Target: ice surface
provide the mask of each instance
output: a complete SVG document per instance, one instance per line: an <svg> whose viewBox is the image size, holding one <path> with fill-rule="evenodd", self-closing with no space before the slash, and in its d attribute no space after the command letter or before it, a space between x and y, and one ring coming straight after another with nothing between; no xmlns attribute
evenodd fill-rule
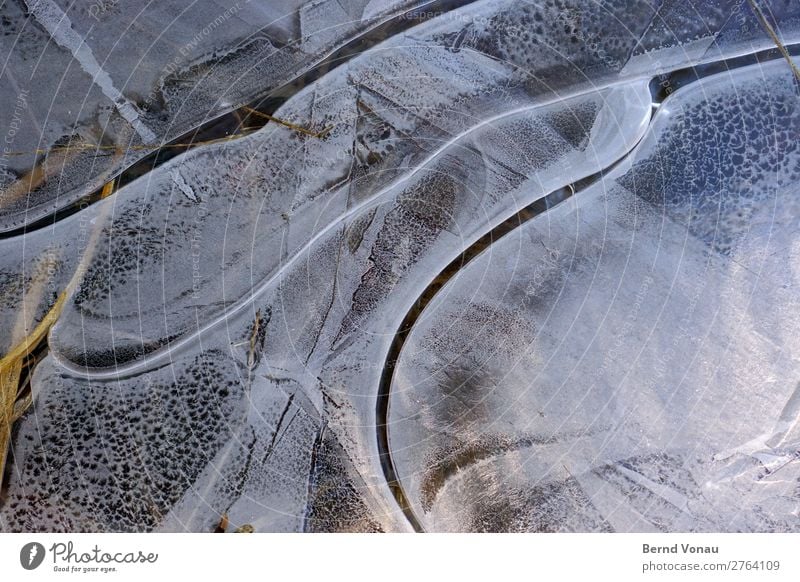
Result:
<svg viewBox="0 0 800 582"><path fill-rule="evenodd" d="M236 107L297 80L323 58L352 39L368 35L375 26L418 5L422 12L439 10L450 4L403 0L236 2L226 7L212 0L195 2L190 9L173 2L160 2L142 10L135 3L53 0L14 0L4 3L0 38L5 64L0 75L0 97L3 103L22 102L24 106L3 111L0 133L12 137L0 168L0 231L15 231L71 204L163 144ZM515 66L515 75L529 93L550 94L565 88L645 75L771 47L772 40L764 33L747 0L710 0L701 5L670 0L545 1L539 3L481 0L417 26L413 14L397 23L398 34L390 38L383 50L413 45L419 40L452 54L472 53ZM769 13L785 43L797 41L800 30L800 9L795 1L771 2ZM406 93L414 93L416 83L401 82L387 98L409 105ZM457 73L438 67L429 73L436 77ZM435 100L419 106L435 109ZM430 98L425 90L416 95Z"/></svg>
<svg viewBox="0 0 800 582"><path fill-rule="evenodd" d="M22 97L25 103L21 116L3 110L0 133L15 133L8 148L0 176L0 231L15 230L74 202L162 144L297 78L335 49L415 4L408 0L388 0L372 3L369 15L358 2L349 3L348 10L328 14L326 35L306 36L297 21L311 4L301 0L220 2L201 0L186 6L178 2L152 2L144 11L138 3L52 0L12 0L3 4L0 45L4 63L0 77L0 100L7 105Z"/></svg>
<svg viewBox="0 0 800 582"><path fill-rule="evenodd" d="M795 531L799 529L798 397L797 280L800 271L798 201L800 109L790 68L781 62L708 78L674 94L663 103L644 142L607 178L534 219L495 244L445 286L422 313L403 349L392 387L389 434L394 461L418 517L430 530L479 531Z"/></svg>
<svg viewBox="0 0 800 582"><path fill-rule="evenodd" d="M718 2L697 21L677 2L636 3L476 2L399 33L303 88L276 111L276 117L326 133L315 137L272 123L248 137L196 148L54 225L0 241L0 318L4 352L34 326L65 287L72 290L33 380L35 406L18 424L0 521L2 530L213 531L225 513L233 526L250 524L258 531L404 531L412 528L387 484L378 441L378 390L396 332L409 311L449 263L502 222L553 191L578 194L513 231L460 271L422 312L400 355L389 406L391 456L417 519L429 530L797 529L796 380L791 377L796 308L793 275L798 113L790 69L784 60L703 79L671 95L650 124L652 75L770 46L766 34L730 35L724 14L745 15L743 2ZM162 71L132 66L144 91L155 82L175 107L157 122L143 107L138 118L162 140L168 126L192 127L215 112L220 85L250 96L265 90L265 78L288 79L313 61L285 59L281 74L265 75L290 45L317 57L346 36L327 28L323 14L385 16L382 2L312 3L242 43L238 28L219 27L191 44L193 66L165 82ZM63 170L60 204L113 170L86 168L49 155ZM247 2L246 28L298 8ZM95 59L127 100L129 83L97 55L115 52L88 41ZM796 29L796 6L772 7L785 41ZM65 10L79 35L92 33L72 7ZM87 78L87 88L103 103L109 88ZM56 46L71 46L71 32L58 43L58 26L47 18ZM160 19L179 18L181 11L164 2ZM71 67L95 67L82 48ZM44 208L54 200L45 194L29 208ZM240 86L225 77L245 69ZM107 103L109 120L120 113Z"/></svg>
<svg viewBox="0 0 800 582"><path fill-rule="evenodd" d="M225 413L212 432L220 431L220 421L233 436L218 451L209 445L207 467L181 470L186 480L174 485L189 497L179 502L171 496L154 500L167 528L208 529L221 511L266 530L315 529L326 504L305 507L317 492L316 473L351 485L340 495L366 515L360 523L334 524L341 529L396 529L405 527L387 502L374 443L374 385L380 372L379 362L410 298L437 265L446 264L468 243L516 208L614 161L632 147L643 131L650 107L646 84L635 84L509 115L474 130L439 153L417 172L348 210L330 226L308 238L297 238L292 254L284 252L271 263L251 260L232 265L231 282L212 280L202 290L209 298L204 304L187 303L183 339L173 340L174 334L156 338L151 358L93 372L83 381L57 362L83 348L91 364L105 364L125 353L119 346L145 345L140 330L154 330L159 311L147 322L147 293L167 293L160 272L171 286L180 283L180 264L193 264L193 253L228 251L233 256L254 256L251 235L195 246L191 229L148 219L153 238L141 227L141 214L161 205L132 198L129 215L123 205L96 245L119 256L97 255L50 340L55 355L36 374L37 408L29 426L31 444L23 422L16 455L26 489L50 482L37 451L59 456L64 432L87 444L85 454L92 458L113 443L105 431L116 431L123 411L143 409L138 402L156 383L165 395L176 394L177 402L214 399L194 392L199 378L208 382L197 361L214 361L214 385L224 383L241 391L235 403L244 413ZM79 498L60 498L58 506L89 515L63 524L41 512L20 514L12 501L13 528L146 529L157 524L120 500L98 509L84 495L99 495L106 483L85 482L77 489L65 484L81 478L82 453L47 496L79 490ZM169 218L212 202L202 190L194 190L200 202L191 201L176 187L170 187ZM164 431L185 432L202 418L172 419L153 407L151 422L143 412L142 424L165 424ZM150 445L123 441L118 444L119 463L110 460L102 466L119 480L129 451ZM153 489L167 467L153 467L144 452L140 487ZM67 407L64 419L86 415L97 419L88 437L50 410ZM119 317L120 295L109 301L108 294L129 288L141 298L126 317ZM193 279L187 275L184 285L166 299L174 303L191 296ZM284 240L290 238L294 224L281 219L275 228ZM36 437L43 414L52 432ZM312 463L312 451L324 445L325 456ZM583 140L575 136L579 120L586 123ZM172 251L185 243L184 253L164 253L166 239ZM252 336L256 312L260 321L259 336ZM126 191L103 205L121 204ZM116 394L120 405L114 406L105 393ZM102 309L114 314L112 330ZM234 151L227 151L227 162L235 165ZM93 281L108 281L108 287L88 285ZM313 224L307 211L295 214ZM64 402L64 391L77 397ZM91 336L93 319L99 335ZM238 193L244 205L252 199ZM118 374L131 377L117 383Z"/></svg>
<svg viewBox="0 0 800 582"><path fill-rule="evenodd" d="M393 327L431 273L451 260L467 244L518 208L551 191L601 169L625 154L641 136L651 109L647 84L639 82L544 106L533 105L492 120L442 144L415 171L398 169L392 181L364 172L364 189L355 191L349 183L326 192L316 185L333 182L307 169L316 158L330 164L341 132L351 148L359 119L321 145L279 128L211 152L199 151L154 173L141 190L132 185L100 205L109 222L96 242L97 252L51 338L52 355L36 374L37 412L22 424L17 442L18 480L28 492L39 479L56 506L80 516L64 523L42 511L20 513L14 500L7 505L12 528L102 529L209 529L221 512L268 530L325 529L401 529L407 526L389 503L375 448L374 387ZM233 435L208 445L206 466L186 466L174 492L153 501L163 522L149 518L123 499L107 499L99 509L88 499L100 496L105 483L86 482L84 464L110 446L118 451L100 466L114 478L124 480L129 452L150 444L109 438L126 410L140 410L151 385L180 402L215 398L193 392L204 372L196 370L200 361L215 361L213 384L229 384L232 401L223 419L172 418L153 407L151 422L179 435L198 422L212 422L213 433L225 429ZM87 444L54 488L41 466L41 454L61 456L64 432ZM325 522L331 487L316 483L324 478L338 482L335 499L365 516L355 523ZM163 472L182 465L173 457L165 467L155 467L144 452L138 488L162 490ZM227 181L244 166L260 168L227 197L214 195L208 184L212 172ZM307 159L306 170L280 176L281 166L300 149L326 148ZM274 176L272 184L292 183L276 201L263 200L264 182ZM194 264L204 272L219 273L207 266L225 264L226 278L194 279ZM65 419L84 415L97 419L86 436ZM98 368L82 380L74 377L84 363ZM44 415L51 432L39 435L36 420ZM220 215L242 219L222 230ZM81 214L60 223L70 232ZM248 160L254 150L263 158L259 166ZM201 181L191 168L210 168ZM310 201L297 198L308 183ZM165 322L172 326L167 334L155 335ZM372 145L365 132L359 143L367 148ZM149 348L153 352L145 359L135 357ZM117 407L104 393L118 395ZM252 335L257 318L261 337ZM164 309L184 303L183 311ZM77 396L65 403L64 392ZM52 411L67 408L63 418ZM66 485L81 479L81 488Z"/></svg>

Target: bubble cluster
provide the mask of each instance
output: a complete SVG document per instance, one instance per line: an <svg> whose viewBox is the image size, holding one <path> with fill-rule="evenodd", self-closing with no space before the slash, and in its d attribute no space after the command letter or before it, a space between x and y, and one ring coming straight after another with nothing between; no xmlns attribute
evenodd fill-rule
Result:
<svg viewBox="0 0 800 582"><path fill-rule="evenodd" d="M194 484L196 478L241 423L245 402L241 386L237 383L234 364L215 352L204 352L183 362L175 362L168 374L156 373L127 382L78 382L62 377L57 369L39 370L37 385L42 386L31 422L25 423L18 434L10 496L4 505L4 520L8 529L19 531L147 531L159 524L175 504Z"/></svg>

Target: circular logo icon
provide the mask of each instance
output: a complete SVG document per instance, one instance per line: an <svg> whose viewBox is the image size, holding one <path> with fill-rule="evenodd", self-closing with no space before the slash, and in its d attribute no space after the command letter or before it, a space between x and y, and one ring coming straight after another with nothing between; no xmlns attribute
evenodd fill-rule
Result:
<svg viewBox="0 0 800 582"><path fill-rule="evenodd" d="M41 565L45 557L45 547L41 544L34 541L23 546L20 552L20 562L23 568L27 570L33 570Z"/></svg>

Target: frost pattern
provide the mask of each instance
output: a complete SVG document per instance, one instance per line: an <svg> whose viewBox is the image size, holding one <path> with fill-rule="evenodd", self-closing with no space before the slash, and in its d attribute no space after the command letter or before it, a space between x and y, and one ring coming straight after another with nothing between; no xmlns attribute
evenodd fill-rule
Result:
<svg viewBox="0 0 800 582"><path fill-rule="evenodd" d="M797 224L800 114L795 83L785 62L711 77L666 99L642 145L605 179L530 222L490 248L443 288L423 313L403 349L391 392L390 434L395 462L419 518L431 529L463 531L797 531L800 488L798 401L797 282L800 264Z"/></svg>
<svg viewBox="0 0 800 582"><path fill-rule="evenodd" d="M156 3L144 11L131 3L67 2L60 0L15 0L4 4L0 43L9 58L0 76L0 96L6 104L26 95L26 115L17 117L11 110L0 117L1 133L18 132L8 152L28 154L4 156L0 174L0 232L16 230L68 206L162 145L241 105L294 82L328 54L392 17L418 6L435 12L439 5L410 0L239 2L225 8L212 0L195 1L190 11L171 2ZM747 0L710 0L695 3L672 0L609 0L588 3L582 0L550 0L525 4L514 0L480 0L389 38L383 48L410 46L422 37L452 54L488 56L487 68L511 62L529 92L552 95L560 89L653 75L691 64L695 65L768 48L772 42L764 33ZM796 42L800 36L800 7L792 0L773 0L769 11L785 43ZM414 84L399 83L387 97L409 106L411 94L429 98L428 91L415 92ZM432 71L433 78L458 72L445 69ZM435 100L420 107L435 107Z"/></svg>
<svg viewBox="0 0 800 582"><path fill-rule="evenodd" d="M58 358L42 365L34 381L40 395L28 429L36 435L35 418L45 414L50 431L31 443L23 435L18 438L19 483L29 490L38 479L51 482L40 466L44 453L61 456L63 434L91 443L76 425L67 424L48 409L60 402L70 410L63 418L85 415L99 419L91 429L98 445L86 447L92 456L115 445L102 427L117 429L122 409L141 409L136 394L152 383L164 384L163 393L193 402L199 374L180 371L203 358L217 360L211 385L238 386L243 414L229 412L211 423L213 431L231 435L221 450L203 446L206 469L181 468L185 498L158 498L157 503L162 528L208 530L221 513L264 530L331 529L367 531L403 529L402 519L389 504L374 448L374 408L366 405L381 367L367 363L380 361L392 336L372 337L391 328L385 313L399 317L432 268L449 261L461 246L498 222L510 206L523 205L622 156L638 140L650 111L646 85L636 84L517 114L475 130L372 202L350 212L310 243L298 238L299 254L279 265L257 296L224 313L216 326L194 331L189 337L141 362L94 372L81 381L60 363L65 345L86 346L93 339L87 330L74 337L62 327L53 333L51 345ZM113 224L99 246L130 260L99 261L89 268L73 302L95 297L100 306L116 288L89 286L94 280L139 287L142 274L125 270L138 261L166 259L162 244L148 244L141 229L128 231ZM86 500L69 498L60 503L95 516L108 514L103 523L75 520L69 528L147 529L156 525L149 517L130 518L138 509L121 502L101 513ZM4 508L13 528L68 528L45 513L20 513L12 501ZM203 435L206 418L171 419L153 407L153 424L180 435L186 422ZM145 458L138 488L150 489L165 476ZM190 240L191 232L178 224L171 228L152 227L159 237ZM334 515L364 515L354 522L328 516L331 495L344 506ZM193 204L176 188L172 216ZM158 205L145 206L135 197L130 208L134 220ZM63 402L63 393L98 394L97 399ZM121 460L144 444L119 443ZM124 467L105 464L104 469L125 482ZM100 395L107 392L126 395L116 407ZM576 119L586 122L584 139L576 139ZM88 482L79 491L100 491L102 484ZM508 155L516 155L516 172L508 173ZM75 314L89 323L93 314L85 309ZM114 213L126 223L128 215L119 207ZM161 267L173 273L171 281L177 283L177 268ZM214 293L222 300L226 289L216 286ZM63 480L76 479L80 473L61 474ZM320 483L325 479L337 482L336 489ZM174 339L167 336L154 345L165 345ZM113 310L119 299L104 304ZM123 353L114 339L114 354ZM345 377L354 387L344 390Z"/></svg>
<svg viewBox="0 0 800 582"><path fill-rule="evenodd" d="M0 232L14 230L72 204L162 145L237 107L295 80L334 50L415 4L410 0L373 1L367 14L363 2L351 2L337 14L328 14L326 35L306 36L296 19L316 1L290 0L279 2L240 1L231 3L200 0L188 7L178 2L152 2L147 8L128 2L42 0L13 0L4 3L0 22L0 48L8 57L0 74L0 100L11 104L21 94L26 96L26 111L19 119L5 111L0 118L0 133L16 132L7 152L30 154L5 156L0 177Z"/></svg>
<svg viewBox="0 0 800 582"><path fill-rule="evenodd" d="M2 241L0 322L11 326L22 299L45 281L49 289L29 311L36 322L82 262L86 268L49 339L50 353L34 375L35 408L19 422L7 499L0 509L3 530L213 531L224 513L234 525L250 524L258 531L394 531L410 529L382 475L376 436L376 391L393 336L413 303L444 267L488 231L541 197L613 167L640 141L651 118L650 76L688 63L669 60L684 40L666 47L651 23L657 11L645 1L621 34L622 3L545 2L540 6L495 2L478 2L408 30L326 75L290 99L275 114L286 120L332 131L317 139L271 124L251 137L194 150L158 168L107 199L45 229ZM391 449L417 513L429 529L635 529L656 519L647 512L649 496L615 522L594 494L616 478L621 492L606 503L654 490L679 505L692 496L683 477L709 474L700 459L686 465L683 448L646 454L632 445L640 425L588 423L582 415L529 431L514 429L535 413L523 384L540 372L532 366L516 377L520 355L534 361L547 315L506 309L504 291L562 307L559 282L573 275L565 253L579 232L582 243L578 273L593 274L592 260L611 260L600 292L614 294L624 262L604 253L607 245L654 233L639 220L675 225L706 212L686 209L693 193L729 192L731 180L710 178L719 167L746 185L774 183L731 158L709 160L706 151L741 153L719 120L742 124L753 132L756 168L786 169L797 121L785 62L764 66L779 88L759 85L756 73L707 79L700 88L719 97L707 119L692 86L663 104L644 143L600 182L496 244L458 276L425 312L403 352L392 400ZM670 263L697 278L699 255L727 265L746 247L756 256L762 242L731 234L723 238L699 220L683 230L696 249L684 266L679 228L673 254L649 257L667 262L651 290L671 289ZM428 358L465 356L444 388L424 377L431 362L410 361L428 338L420 329L469 304L453 321L453 342L437 330ZM518 464L535 450L568 451L576 443L589 455L608 440L602 465L569 461L569 473L542 480L554 466L546 456ZM785 511L762 505L727 526L757 529ZM751 109L725 100L733 81L756 112L765 101L785 123L744 114ZM585 411L611 394L610 409L622 414L629 399L601 390L586 398ZM670 125L680 114L711 140L690 139ZM317 37L321 24L315 5L307 6L299 23ZM580 357L570 350L551 375L562 383ZM764 307L764 334L793 328ZM508 246L535 227L548 234L540 243ZM712 454L758 448L760 441L734 442L727 449L712 443ZM536 28L545 18L567 18L567 33ZM782 403L779 425L789 440L793 407ZM736 199L721 204L730 229L738 225ZM690 527L667 512L659 520L665 530ZM623 375L628 366L611 362L590 372ZM582 291L598 289L584 280L569 286L575 306ZM608 208L616 208L621 228L606 233ZM505 346L496 364L480 358L494 344ZM710 293L731 287L721 265ZM681 184L680 170L697 162L694 183ZM656 397L642 389L642 408L654 415ZM488 325L476 358L468 339ZM553 263L523 285L517 274ZM709 43L699 52L734 50L742 46ZM487 300L473 309L470 297L486 286ZM763 398L761 413L774 416L776 402ZM774 199L754 188L748 190L757 204ZM584 330L607 314L590 309ZM717 321L708 315L686 320L701 327ZM779 15L791 32L792 6ZM698 351L687 342L676 362ZM577 331L576 350L593 337ZM489 467L480 477L468 478L473 467ZM465 383L471 388L450 398L453 388ZM602 53L589 41L608 38ZM697 40L698 31L687 27L685 39ZM731 322L719 335L735 338ZM660 19L672 4L658 2ZM569 329L569 313L555 320ZM787 170L781 186L797 178ZM619 336L630 343L633 326ZM653 251L652 236L640 252Z"/></svg>
<svg viewBox="0 0 800 582"><path fill-rule="evenodd" d="M170 301L189 296L191 279L180 289L180 263L190 258L194 236L190 222L157 222L152 216L193 216L200 204L216 204L206 188L192 187L198 201L191 201L175 183L173 171L163 172L172 205L161 205L130 188L102 204L114 207L114 218L98 240L111 253L92 262L51 340L52 355L34 378L38 395L35 413L23 421L15 457L20 475L11 482L12 498L18 482L27 493L40 479L48 497L69 489L100 497L102 483L83 482L81 487L66 486L89 472L62 472L56 491L40 464L45 455L64 456L63 438L83 440L90 458L111 446L122 460L139 447L148 450L151 444L111 440L104 431L118 428L122 410L141 409L136 396L150 384L177 398L169 407L195 401L194 391L230 385L226 412L220 416L171 418L154 406L152 423L178 438L190 427L189 434L223 433L202 447L207 465L181 468L181 481L155 500L161 529L210 530L223 511L238 523L249 523L262 530L395 530L407 527L391 504L375 451L372 393L390 337L386 312L399 318L430 273L516 208L603 167L625 154L640 137L651 109L646 84L638 83L542 107L531 107L477 127L430 158L418 171L402 176L349 208L325 200L336 194L321 192L315 196L316 207L341 208L344 214L318 233L279 218L273 235L260 223L257 233L292 242L293 256L285 252L274 263L243 265L268 274L255 297L239 294L234 305L225 302L230 289L228 279L203 288L208 306L188 304L189 320L207 324L176 341L174 333L154 338L152 356L76 378L63 358L88 345L91 364L111 363L129 354L120 347L144 345L143 337L126 338L120 289L141 294L145 306L153 284L142 284L144 277L170 271L169 281L180 290ZM157 524L137 503L108 499L113 506L98 508L85 497L69 497L53 504L79 513L67 526L60 516L32 510L20 512L21 499L9 502L3 511L11 529L150 529ZM144 452L136 490L164 489L166 467L184 467L172 456L165 467L152 463ZM204 253L224 250L240 257L253 253L250 231L237 230L243 236L201 246ZM64 419L82 415L98 418L89 438ZM239 268L229 279L248 291L258 279ZM127 482L126 465L108 461L101 467L116 479ZM191 369L210 358L217 362L212 380ZM229 147L224 157L212 151L217 164L243 164ZM300 224L319 223L307 206L295 215ZM265 202L240 190L233 201L248 205ZM50 430L37 439L36 418L45 414ZM148 325L133 303L129 325ZM102 310L115 316L113 345L108 343L108 321ZM163 252L168 239L173 252L184 243L184 256ZM286 214L295 203L296 189L284 200ZM267 131L261 151L276 137ZM117 405L105 393L124 395ZM262 215L244 213L251 220L266 220ZM73 317L81 332L68 331ZM93 337L91 320L96 319L98 335ZM67 407L60 417L50 408ZM349 186L337 195L348 199ZM65 392L76 397L64 403Z"/></svg>

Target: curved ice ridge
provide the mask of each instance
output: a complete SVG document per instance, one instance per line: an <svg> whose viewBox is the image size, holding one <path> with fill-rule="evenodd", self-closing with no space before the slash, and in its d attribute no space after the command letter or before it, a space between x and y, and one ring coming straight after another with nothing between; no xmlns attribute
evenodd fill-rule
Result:
<svg viewBox="0 0 800 582"><path fill-rule="evenodd" d="M389 427L395 466L416 514L427 527L455 531L797 531L798 415L796 316L798 179L800 175L800 150L795 139L800 123L796 84L786 63L774 62L710 78L674 93L663 103L645 139L604 179L493 244L446 285L420 315L401 352L392 387Z"/></svg>
<svg viewBox="0 0 800 582"><path fill-rule="evenodd" d="M281 268L257 284L250 294L238 300L199 329L145 356L143 360L107 369L81 367L53 352L52 357L66 372L78 377L100 380L128 378L137 374L168 364L173 354L195 341L202 335L220 326L240 314L260 299L267 290L287 272L294 267L297 260L307 254L311 248L349 220L365 211L378 206L386 195L395 191L453 146L464 138L486 126L519 114L544 108L553 103L569 104L569 98L524 107L506 112L487 119L452 138L411 171L329 223L317 232L305 244L286 259ZM570 176L555 189L563 187L601 171L604 168L591 168L582 175ZM631 87L644 99L648 93L648 83L631 83ZM487 226L487 232L505 220L509 216L501 216ZM625 152L604 167L612 166L629 152ZM632 149L642 134L640 131L629 145ZM648 121L645 117L639 126L643 129ZM624 92L624 87L617 87Z"/></svg>

